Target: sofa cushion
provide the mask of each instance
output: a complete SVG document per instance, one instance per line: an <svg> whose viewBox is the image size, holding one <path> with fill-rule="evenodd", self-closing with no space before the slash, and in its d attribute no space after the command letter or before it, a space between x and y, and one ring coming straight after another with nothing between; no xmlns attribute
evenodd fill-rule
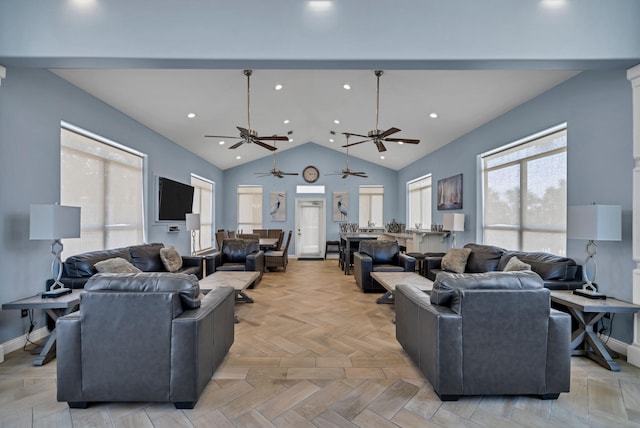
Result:
<svg viewBox="0 0 640 428"><path fill-rule="evenodd" d="M164 245L160 243L153 243L151 244L145 244L128 247L131 257L132 263L143 272L166 272L166 270L160 256L160 249L164 247Z"/></svg>
<svg viewBox="0 0 640 428"><path fill-rule="evenodd" d="M94 266L99 273L139 273L142 272L127 260L120 257L116 257L97 262Z"/></svg>
<svg viewBox="0 0 640 428"><path fill-rule="evenodd" d="M471 253L468 258L465 272L472 273L478 273L495 271L499 269L498 266L502 256L506 251L502 248L494 246L475 244L471 243L466 245L463 247L471 249Z"/></svg>
<svg viewBox="0 0 640 428"><path fill-rule="evenodd" d="M168 247L162 248L160 250L160 257L163 264L166 270L170 272L177 272L182 268L183 262L182 258L172 245Z"/></svg>
<svg viewBox="0 0 640 428"><path fill-rule="evenodd" d="M444 270L456 273L461 273L465 272L466 265L472 249L465 248L455 249L457 248L452 248L444 255L441 262L441 266Z"/></svg>
<svg viewBox="0 0 640 428"><path fill-rule="evenodd" d="M568 281L576 279L577 265L573 259L542 252L532 252L506 251L499 263L498 269L503 269L512 257L516 257L525 263L529 264L532 270L542 277L544 281L553 280Z"/></svg>
<svg viewBox="0 0 640 428"><path fill-rule="evenodd" d="M452 303L452 299L457 290L466 290L479 289L488 290L492 289L509 290L534 289L544 288L544 284L540 276L531 271L520 271L504 272L498 271L493 272L470 274L468 273L458 274L446 272L440 272L437 276L430 294L430 300L432 304L444 306L450 306Z"/></svg>
<svg viewBox="0 0 640 428"><path fill-rule="evenodd" d="M372 258L372 264L392 264L394 259L399 253L399 249L397 241L385 240L362 240L359 245L359 252L366 254Z"/></svg>
<svg viewBox="0 0 640 428"><path fill-rule="evenodd" d="M95 264L101 261L113 258L121 258L131 262L132 260L128 248L119 248L115 249L103 250L89 252L75 255L70 257L65 260L63 268L63 276L72 278L89 277L97 273L97 269L95 268Z"/></svg>
<svg viewBox="0 0 640 428"><path fill-rule="evenodd" d="M521 261L521 260L514 256L510 258L508 262L501 271L509 272L512 271L518 271L531 270L531 265L528 264Z"/></svg>
<svg viewBox="0 0 640 428"><path fill-rule="evenodd" d="M199 308L201 303L199 298L200 292L199 284L197 276L177 273L143 272L139 273L120 274L100 273L93 276L88 280L85 286L85 291L104 291L127 292L178 292L183 308L188 309Z"/></svg>

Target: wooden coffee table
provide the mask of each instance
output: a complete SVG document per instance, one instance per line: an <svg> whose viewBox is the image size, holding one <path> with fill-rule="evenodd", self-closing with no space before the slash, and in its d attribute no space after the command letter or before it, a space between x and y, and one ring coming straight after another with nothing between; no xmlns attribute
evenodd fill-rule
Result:
<svg viewBox="0 0 640 428"><path fill-rule="evenodd" d="M239 303L252 303L255 301L250 297L244 291L259 278L259 272L249 271L217 271L199 281L200 288L203 290L210 290L221 286L233 287L235 292L235 301Z"/></svg>
<svg viewBox="0 0 640 428"><path fill-rule="evenodd" d="M25 309L29 310L33 309L44 310L48 316L52 318L55 327L55 321L61 316L68 314L77 310L80 303L80 294L85 291L82 289L74 289L71 293L55 298L42 298L40 294L26 298L3 304L1 309ZM54 327L40 353L33 362L33 366L41 366L45 364L55 357L55 346L57 338L57 333Z"/></svg>
<svg viewBox="0 0 640 428"><path fill-rule="evenodd" d="M403 284L412 285L426 292L431 292L433 285L433 281L413 272L371 272L371 278L381 285L387 290L385 294L376 301L379 304L389 303L394 303L394 292L397 284Z"/></svg>
<svg viewBox="0 0 640 428"><path fill-rule="evenodd" d="M596 323L607 313L634 313L640 311L640 306L635 304L608 297L603 300L591 299L574 294L570 291L559 291L555 290L550 292L552 301L566 308L579 324L578 328L573 332L571 345L572 355L579 355L588 357L604 367L612 371L620 371L619 366L613 361L614 357L606 346L600 339L595 329Z"/></svg>

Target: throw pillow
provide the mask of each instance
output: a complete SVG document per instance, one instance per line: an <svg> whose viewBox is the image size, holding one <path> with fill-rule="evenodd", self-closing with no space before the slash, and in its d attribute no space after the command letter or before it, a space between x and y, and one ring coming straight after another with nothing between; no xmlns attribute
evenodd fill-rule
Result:
<svg viewBox="0 0 640 428"><path fill-rule="evenodd" d="M521 260L514 256L509 259L509 260L505 266L503 270L503 271L507 272L512 271L520 271L531 270L531 265L521 261Z"/></svg>
<svg viewBox="0 0 640 428"><path fill-rule="evenodd" d="M442 269L452 272L459 273L464 273L465 271L467 260L472 250L468 248L464 248L456 249L455 248L449 250L442 259L441 264Z"/></svg>
<svg viewBox="0 0 640 428"><path fill-rule="evenodd" d="M172 245L168 247L160 249L160 257L167 271L172 272L177 272L181 268L183 263L182 258Z"/></svg>
<svg viewBox="0 0 640 428"><path fill-rule="evenodd" d="M94 264L95 269L100 273L140 273L141 271L136 267L124 258L116 257L117 258L112 258L101 261Z"/></svg>

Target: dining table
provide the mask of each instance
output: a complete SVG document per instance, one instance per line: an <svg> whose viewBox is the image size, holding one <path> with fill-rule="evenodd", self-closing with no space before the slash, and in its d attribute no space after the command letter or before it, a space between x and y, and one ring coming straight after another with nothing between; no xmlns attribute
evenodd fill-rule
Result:
<svg viewBox="0 0 640 428"><path fill-rule="evenodd" d="M277 244L279 239L277 238L260 238L259 241L259 245L261 250L270 250L268 249L274 250Z"/></svg>

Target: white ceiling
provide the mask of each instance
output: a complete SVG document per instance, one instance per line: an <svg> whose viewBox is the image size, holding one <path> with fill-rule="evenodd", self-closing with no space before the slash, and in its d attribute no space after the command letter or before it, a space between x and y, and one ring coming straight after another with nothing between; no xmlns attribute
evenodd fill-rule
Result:
<svg viewBox="0 0 640 428"><path fill-rule="evenodd" d="M247 80L241 69L54 69L56 74L223 170L270 155L269 151L258 146L245 144L234 150L227 149L240 138L225 139L226 145L218 145L220 139L204 138L206 134L238 136L236 126L247 127ZM349 148L349 154L379 165L398 170L575 75L577 71L489 70L386 70L380 81L379 129L384 130L394 126L402 130L391 137L421 139L418 145L386 143L387 151L379 154L372 141ZM285 150L310 142L344 152L345 132L364 134L375 128L376 112L376 79L373 70L274 70L258 69L251 75L251 126L260 136L285 135L290 131L294 142L278 142L278 150ZM283 84L283 90L274 91L275 84ZM437 120L428 117L433 111L438 114ZM345 83L351 84L351 90L342 89ZM190 112L197 114L194 119L186 118Z"/></svg>

